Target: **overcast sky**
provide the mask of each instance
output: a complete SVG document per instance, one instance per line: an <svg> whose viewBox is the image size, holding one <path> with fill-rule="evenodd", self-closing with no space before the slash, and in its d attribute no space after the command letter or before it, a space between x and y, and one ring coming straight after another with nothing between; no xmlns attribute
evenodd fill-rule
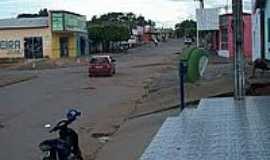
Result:
<svg viewBox="0 0 270 160"><path fill-rule="evenodd" d="M138 15L142 15L155 21L156 21L159 26L174 26L174 24L188 18L194 18L195 12L195 8L199 6L198 3L191 0L0 0L0 18L5 18L16 17L17 14L22 12L26 13L37 12L41 8L58 9L71 11L86 15L89 20L94 15L100 15L104 13L111 12L133 12ZM219 7L225 5L227 2L227 0L205 0L206 7ZM245 0L245 8L250 9L250 0ZM228 0L229 2L232 0Z"/></svg>

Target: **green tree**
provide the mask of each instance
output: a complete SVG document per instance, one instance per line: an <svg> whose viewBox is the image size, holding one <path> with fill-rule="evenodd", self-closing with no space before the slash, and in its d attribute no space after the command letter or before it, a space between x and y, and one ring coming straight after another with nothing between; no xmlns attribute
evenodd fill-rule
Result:
<svg viewBox="0 0 270 160"><path fill-rule="evenodd" d="M88 27L88 31L89 37L96 45L101 43L102 44L105 51L109 51L109 48L110 42L115 42L126 41L128 40L130 36L128 27L124 25L112 24L111 25L105 24L95 24L97 25L92 25Z"/></svg>
<svg viewBox="0 0 270 160"><path fill-rule="evenodd" d="M39 16L43 17L47 17L49 14L47 8L43 9L41 9L38 14Z"/></svg>
<svg viewBox="0 0 270 160"><path fill-rule="evenodd" d="M183 37L186 36L195 37L196 35L197 26L195 21L191 20L184 20L183 22L179 23L178 22L175 26L175 30L177 38Z"/></svg>
<svg viewBox="0 0 270 160"><path fill-rule="evenodd" d="M88 34L90 39L95 43L101 43L103 41L104 37L104 26L102 25L90 25L92 26L88 27Z"/></svg>
<svg viewBox="0 0 270 160"><path fill-rule="evenodd" d="M45 8L46 9L41 9L38 13L30 14L26 13L22 13L17 15L17 18L29 18L44 17L48 17L49 14L47 9Z"/></svg>
<svg viewBox="0 0 270 160"><path fill-rule="evenodd" d="M116 12L112 12L99 16L101 17L93 16L92 19L88 23L89 38L91 39L94 44L102 43L104 49L106 50L109 48L110 42L117 42L126 41L129 39L132 32L132 29L136 27L137 25L142 26L149 25L154 26L155 22L151 20L146 20L144 16L139 16L137 17L134 13L130 12L128 13Z"/></svg>
<svg viewBox="0 0 270 160"><path fill-rule="evenodd" d="M148 25L147 24L147 20L146 22L145 17L141 16L139 16L136 21L137 23L137 25L142 26Z"/></svg>
<svg viewBox="0 0 270 160"><path fill-rule="evenodd" d="M149 25L153 27L157 25L156 24L154 21L150 20L148 20L147 23L147 25Z"/></svg>

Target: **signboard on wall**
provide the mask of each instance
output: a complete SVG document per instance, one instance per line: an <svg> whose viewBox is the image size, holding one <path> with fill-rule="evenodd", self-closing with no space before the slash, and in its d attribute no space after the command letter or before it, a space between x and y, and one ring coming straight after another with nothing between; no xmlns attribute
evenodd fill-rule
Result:
<svg viewBox="0 0 270 160"><path fill-rule="evenodd" d="M63 13L53 13L52 16L52 30L55 31L64 31L64 24Z"/></svg>
<svg viewBox="0 0 270 160"><path fill-rule="evenodd" d="M196 11L197 27L199 31L204 31L215 30L219 30L219 9L215 8L210 8L212 9L197 9Z"/></svg>
<svg viewBox="0 0 270 160"><path fill-rule="evenodd" d="M9 41L4 40L0 40L0 50L20 50L20 40L7 40Z"/></svg>
<svg viewBox="0 0 270 160"><path fill-rule="evenodd" d="M59 31L63 31L80 32L87 32L86 23L86 17L66 12L52 12L52 31L56 31L55 32Z"/></svg>
<svg viewBox="0 0 270 160"><path fill-rule="evenodd" d="M66 14L65 12L65 30L69 31L82 32L86 32L86 17L84 16L79 16L71 14Z"/></svg>

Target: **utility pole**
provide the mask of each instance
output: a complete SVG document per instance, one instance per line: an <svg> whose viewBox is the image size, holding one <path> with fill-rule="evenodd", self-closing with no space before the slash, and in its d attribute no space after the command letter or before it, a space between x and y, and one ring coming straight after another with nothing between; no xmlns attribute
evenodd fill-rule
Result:
<svg viewBox="0 0 270 160"><path fill-rule="evenodd" d="M204 8L204 0L199 0L200 2L201 9L202 8Z"/></svg>
<svg viewBox="0 0 270 160"><path fill-rule="evenodd" d="M242 52L243 44L243 15L242 17L243 7L242 0L232 0L233 14L233 22L234 42L235 49L234 58L234 95L236 100L240 100L244 99L245 95L245 66L244 57Z"/></svg>
<svg viewBox="0 0 270 160"><path fill-rule="evenodd" d="M198 27L197 28L197 46L199 49L200 45L200 35ZM198 1L200 2L200 9L203 9L204 7L204 0L197 0ZM195 1L196 1L196 0L195 0Z"/></svg>

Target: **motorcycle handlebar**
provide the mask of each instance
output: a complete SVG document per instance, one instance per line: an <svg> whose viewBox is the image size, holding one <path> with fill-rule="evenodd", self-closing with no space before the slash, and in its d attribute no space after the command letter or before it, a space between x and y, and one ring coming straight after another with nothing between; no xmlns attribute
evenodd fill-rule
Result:
<svg viewBox="0 0 270 160"><path fill-rule="evenodd" d="M67 119L63 120L62 120L59 122L57 124L54 128L49 131L50 133L55 132L64 128L65 128L74 121L75 121L78 116L81 116L81 112L77 110L73 109L72 109L68 112L67 117Z"/></svg>
<svg viewBox="0 0 270 160"><path fill-rule="evenodd" d="M60 120L62 121L58 122L56 126L49 131L50 133L55 132L61 129L66 127L70 124L72 123L68 120Z"/></svg>

